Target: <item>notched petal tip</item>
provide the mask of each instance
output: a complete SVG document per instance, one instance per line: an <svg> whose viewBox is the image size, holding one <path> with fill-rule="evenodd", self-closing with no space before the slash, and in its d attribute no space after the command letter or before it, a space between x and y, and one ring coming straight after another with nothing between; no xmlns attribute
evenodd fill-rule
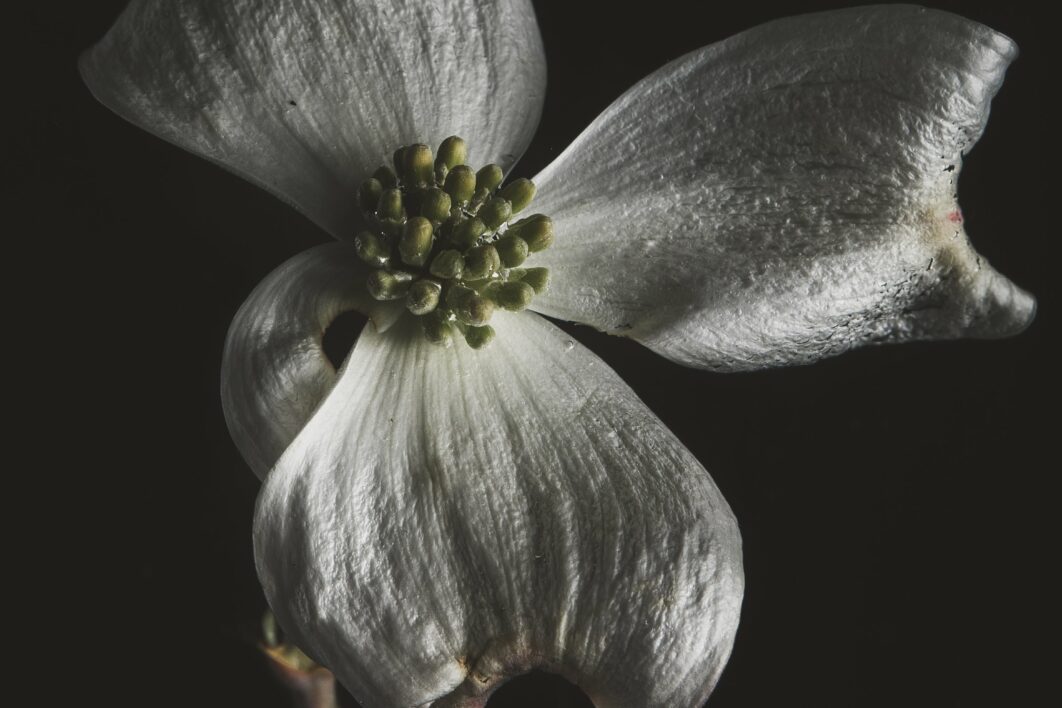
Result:
<svg viewBox="0 0 1062 708"><path fill-rule="evenodd" d="M740 533L729 507L702 467L603 362L536 315L502 312L494 320L500 335L492 348L474 353L461 343L443 351L425 341L410 317L381 337L367 331L358 342L339 381L277 463L259 494L255 526L256 565L269 602L299 645L326 664L364 705L482 707L493 688L532 669L556 670L581 688L597 705L700 706L729 657L739 616L743 586Z"/></svg>
<svg viewBox="0 0 1062 708"><path fill-rule="evenodd" d="M971 249L966 249L971 259L955 270L955 276L951 281L943 280L941 286L949 304L936 314L931 306L920 312L927 314L920 338L953 338L966 337L984 339L996 339L1014 336L1026 330L1035 319L1037 302L1034 296L997 271ZM909 315L917 321L920 313L916 310Z"/></svg>
<svg viewBox="0 0 1062 708"><path fill-rule="evenodd" d="M604 112L558 159L535 178L540 206L551 213L559 232L577 236L562 239L541 261L556 273L556 286L535 302L536 311L632 337L675 362L723 372L808 363L867 344L918 339L1008 336L1028 325L1035 309L1032 298L989 268L967 244L953 195L961 159L983 133L992 101L1018 48L1007 36L953 14L911 6L881 5L796 17L772 22L682 57L636 85ZM602 253L611 253L613 268L601 267ZM623 204L623 219L615 218L616 204Z"/></svg>

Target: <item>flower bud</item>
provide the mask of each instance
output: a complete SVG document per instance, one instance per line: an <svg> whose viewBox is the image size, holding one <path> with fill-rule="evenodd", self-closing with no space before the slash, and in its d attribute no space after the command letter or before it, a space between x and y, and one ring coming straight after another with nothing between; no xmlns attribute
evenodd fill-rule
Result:
<svg viewBox="0 0 1062 708"><path fill-rule="evenodd" d="M465 162L467 154L467 144L463 139L457 136L450 136L443 141L439 147L437 162L440 162L446 166L448 170L452 170L456 166L461 165Z"/></svg>
<svg viewBox="0 0 1062 708"><path fill-rule="evenodd" d="M429 270L431 274L439 278L446 279L461 279L464 269L464 261L463 257L459 251L451 249L440 251L433 260Z"/></svg>
<svg viewBox="0 0 1062 708"><path fill-rule="evenodd" d="M382 301L399 299L405 295L410 285L411 277L408 273L399 271L393 272L382 270L374 270L368 277L366 283L369 293L374 299Z"/></svg>
<svg viewBox="0 0 1062 708"><path fill-rule="evenodd" d="M476 173L476 189L484 189L491 193L501 182L504 176L501 168L497 165L492 163L484 166Z"/></svg>
<svg viewBox="0 0 1062 708"><path fill-rule="evenodd" d="M450 215L451 203L451 196L444 191L436 187L431 187L421 196L420 211L422 216L432 221L441 222L447 219Z"/></svg>
<svg viewBox="0 0 1062 708"><path fill-rule="evenodd" d="M512 213L512 207L509 201L500 197L495 197L486 202L476 214L490 230L495 230L509 219Z"/></svg>
<svg viewBox="0 0 1062 708"><path fill-rule="evenodd" d="M398 246L399 253L403 262L412 266L420 266L425 263L432 247L433 229L432 224L423 217L412 217L406 221Z"/></svg>
<svg viewBox="0 0 1062 708"><path fill-rule="evenodd" d="M366 263L371 266L380 267L387 263L389 259L390 253L389 249L380 237L372 232L362 231L355 238L354 243L357 255Z"/></svg>
<svg viewBox="0 0 1062 708"><path fill-rule="evenodd" d="M435 310L439 303L441 292L441 284L429 279L421 279L412 283L406 295L406 307L414 315L424 315Z"/></svg>
<svg viewBox="0 0 1062 708"><path fill-rule="evenodd" d="M526 242L518 236L507 234L493 244L500 257L502 265L509 268L518 266L524 262L528 255L529 250Z"/></svg>
<svg viewBox="0 0 1062 708"><path fill-rule="evenodd" d="M500 268L501 262L497 251L492 245L486 244L471 249L464 255L464 271L463 278L468 281L482 280L489 277Z"/></svg>
<svg viewBox="0 0 1062 708"><path fill-rule="evenodd" d="M513 214L518 213L531 203L536 191L536 187L531 181L525 178L520 178L506 185L501 191L500 196L510 201Z"/></svg>
<svg viewBox="0 0 1062 708"><path fill-rule="evenodd" d="M453 202L460 205L467 204L472 198L475 192L476 184L476 176L472 169L466 165L458 165L450 170L446 177L444 189L452 198Z"/></svg>

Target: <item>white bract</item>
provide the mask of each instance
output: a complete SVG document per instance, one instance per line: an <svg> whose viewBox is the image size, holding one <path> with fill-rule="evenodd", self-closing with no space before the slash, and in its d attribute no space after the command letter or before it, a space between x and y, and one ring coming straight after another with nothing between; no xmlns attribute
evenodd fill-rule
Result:
<svg viewBox="0 0 1062 708"><path fill-rule="evenodd" d="M402 306L368 297L363 266L349 242L360 226L357 187L396 147L462 135L470 145L469 163L511 166L532 139L545 89L545 59L531 5L524 0L274 0L135 1L81 64L85 79L100 100L138 125L242 175L291 203L340 241L299 254L267 277L238 312L229 334L223 365L223 401L233 438L263 483L254 532L258 571L271 606L294 640L369 706L478 705L505 679L537 667L562 672L601 706L695 706L707 697L727 660L737 627L743 582L738 527L723 497L701 465L605 364L538 314L498 312L494 344L476 352L461 342L444 349L426 342ZM531 303L538 312L629 336L678 363L724 371L810 362L867 343L1016 333L1031 320L1035 301L980 259L967 240L954 193L962 156L980 136L1015 45L992 30L949 14L904 6L881 6L779 20L685 55L630 88L537 177L536 208L554 219L556 243L536 258L553 272L551 287ZM354 309L372 319L338 373L321 351L322 332L339 313Z"/></svg>

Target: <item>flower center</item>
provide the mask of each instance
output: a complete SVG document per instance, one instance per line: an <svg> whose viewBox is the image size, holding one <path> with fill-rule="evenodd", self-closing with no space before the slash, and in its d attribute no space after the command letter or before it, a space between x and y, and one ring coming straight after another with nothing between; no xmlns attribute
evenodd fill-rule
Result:
<svg viewBox="0 0 1062 708"><path fill-rule="evenodd" d="M499 190L504 174L497 164L489 164L476 171L464 163L467 150L465 141L453 135L440 144L437 158L426 144L414 144L399 148L393 155L394 169L383 165L360 186L359 200L370 229L359 233L354 241L358 254L372 269L365 286L376 300L404 300L408 311L421 318L425 338L438 345L449 346L457 333L472 347L478 349L492 342L494 331L488 322L497 307L513 311L523 310L548 286L549 272L545 268L520 268L529 254L546 249L553 243L552 219L539 213L513 222L511 218L530 204L536 189L530 179L516 179Z"/></svg>

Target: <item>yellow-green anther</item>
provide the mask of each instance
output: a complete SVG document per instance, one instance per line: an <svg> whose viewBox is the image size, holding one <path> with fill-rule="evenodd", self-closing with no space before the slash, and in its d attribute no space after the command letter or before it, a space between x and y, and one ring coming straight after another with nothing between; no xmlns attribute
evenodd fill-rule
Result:
<svg viewBox="0 0 1062 708"><path fill-rule="evenodd" d="M441 285L433 280L425 279L416 280L410 287L406 297L406 308L414 315L424 315L435 310L439 303L441 292Z"/></svg>
<svg viewBox="0 0 1062 708"><path fill-rule="evenodd" d="M354 243L357 255L366 263L372 266L379 267L387 263L390 255L390 251L387 245L377 234L366 231L362 231L355 238Z"/></svg>
<svg viewBox="0 0 1062 708"><path fill-rule="evenodd" d="M494 329L489 325L471 326L466 328L464 332L465 341L472 349L480 349L488 345L494 339L495 333Z"/></svg>
<svg viewBox="0 0 1062 708"><path fill-rule="evenodd" d="M450 136L440 144L438 152L438 161L445 165L448 169L452 169L456 166L464 163L467 155L467 144L463 139L457 136Z"/></svg>
<svg viewBox="0 0 1062 708"><path fill-rule="evenodd" d="M383 191L383 186L380 181L374 178L369 178L361 183L359 190L359 201L363 210L367 212L374 212L378 204Z"/></svg>
<svg viewBox="0 0 1062 708"><path fill-rule="evenodd" d="M407 273L401 272L391 272L383 270L374 270L369 275L366 282L367 288L370 294L374 299L383 301L394 300L404 297L410 285L411 276Z"/></svg>
<svg viewBox="0 0 1062 708"><path fill-rule="evenodd" d="M518 266L524 262L528 255L529 250L526 242L518 236L506 234L493 244L499 255L502 265L508 268L512 268Z"/></svg>
<svg viewBox="0 0 1062 708"><path fill-rule="evenodd" d="M510 225L508 233L518 235L526 241L530 252L534 253L547 249L553 242L554 235L552 220L547 216L537 214Z"/></svg>
<svg viewBox="0 0 1062 708"><path fill-rule="evenodd" d="M431 187L422 194L420 207L422 216L432 221L441 222L445 220L450 216L451 202L451 196L444 191L436 187Z"/></svg>
<svg viewBox="0 0 1062 708"><path fill-rule="evenodd" d="M373 174L373 178L380 182L384 189L388 189L397 187L397 177L394 171L390 168L386 166L380 166Z"/></svg>
<svg viewBox="0 0 1062 708"><path fill-rule="evenodd" d="M470 281L485 279L500 268L501 264L499 254L493 245L487 244L472 248L464 256L465 264L463 278Z"/></svg>
<svg viewBox="0 0 1062 708"><path fill-rule="evenodd" d="M476 176L472 169L466 165L458 165L450 170L446 177L444 188L450 195L455 203L461 205L468 203L474 195L476 187Z"/></svg>
<svg viewBox="0 0 1062 708"><path fill-rule="evenodd" d="M476 185L477 189L485 189L490 192L497 188L500 184L504 176L501 168L495 164L488 164L481 168L476 175L477 180Z"/></svg>
<svg viewBox="0 0 1062 708"><path fill-rule="evenodd" d="M460 321L467 325L478 326L488 323L494 311L494 303L489 299L477 293L473 292L461 298L459 304L455 309L455 313Z"/></svg>
<svg viewBox="0 0 1062 708"><path fill-rule="evenodd" d="M464 259L462 255L458 250L448 249L440 252L436 255L431 264L429 270L432 275L444 279L461 279L464 269Z"/></svg>
<svg viewBox="0 0 1062 708"><path fill-rule="evenodd" d="M513 214L518 213L530 204L536 192L536 187L531 181L525 178L520 178L506 185L501 191L500 196L510 201Z"/></svg>
<svg viewBox="0 0 1062 708"><path fill-rule="evenodd" d="M403 155L404 165L403 179L407 184L421 186L433 183L434 179L434 159L430 147L423 144L415 144L407 147Z"/></svg>
<svg viewBox="0 0 1062 708"><path fill-rule="evenodd" d="M529 268L524 272L520 282L526 283L533 288L536 294L540 294L546 290L548 286L550 277L548 268L540 267L538 268Z"/></svg>
<svg viewBox="0 0 1062 708"><path fill-rule="evenodd" d="M486 202L476 214L486 225L491 230L495 230L508 220L512 213L512 207L510 202L506 199L499 197L495 197Z"/></svg>
<svg viewBox="0 0 1062 708"><path fill-rule="evenodd" d="M426 261L431 250L433 235L432 223L423 217L412 217L406 221L398 245L398 249L403 263L414 266L422 266Z"/></svg>
<svg viewBox="0 0 1062 708"><path fill-rule="evenodd" d="M535 294L534 289L524 281L513 281L501 283L491 289L490 295L499 306L509 311L519 311L524 309L529 305Z"/></svg>
<svg viewBox="0 0 1062 708"><path fill-rule="evenodd" d="M458 224L453 230L451 237L451 241L454 246L462 251L473 247L481 236L486 232L486 226L481 219L473 217Z"/></svg>
<svg viewBox="0 0 1062 708"><path fill-rule="evenodd" d="M423 332L426 338L430 342L437 345L447 347L451 345L453 334L453 325L438 311L429 314L422 319Z"/></svg>
<svg viewBox="0 0 1062 708"><path fill-rule="evenodd" d="M400 221L404 215L403 210L403 205L402 192L396 188L392 188L383 190L377 208L377 216L381 219L390 219L396 221Z"/></svg>

